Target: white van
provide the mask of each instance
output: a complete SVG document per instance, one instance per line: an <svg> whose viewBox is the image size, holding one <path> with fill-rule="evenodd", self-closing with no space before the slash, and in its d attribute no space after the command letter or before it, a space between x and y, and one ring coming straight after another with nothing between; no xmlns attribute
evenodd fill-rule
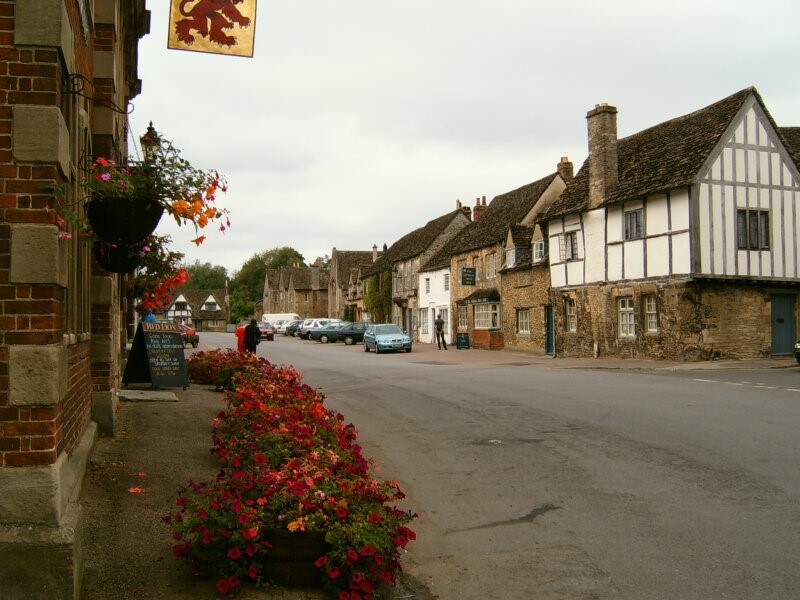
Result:
<svg viewBox="0 0 800 600"><path fill-rule="evenodd" d="M278 321L283 321L300 320L301 318L298 314L294 313L263 313L261 320L276 325Z"/></svg>

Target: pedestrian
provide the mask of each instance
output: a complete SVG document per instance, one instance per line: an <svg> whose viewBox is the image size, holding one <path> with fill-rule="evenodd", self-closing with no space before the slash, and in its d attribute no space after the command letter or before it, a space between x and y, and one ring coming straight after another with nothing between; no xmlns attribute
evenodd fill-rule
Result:
<svg viewBox="0 0 800 600"><path fill-rule="evenodd" d="M237 350L240 352L245 352L246 348L245 347L245 325L241 322L237 327L235 331L235 335L237 339Z"/></svg>
<svg viewBox="0 0 800 600"><path fill-rule="evenodd" d="M252 353L256 353L256 348L260 341L260 330L257 324L257 320L253 317L244 329L244 338L245 350Z"/></svg>
<svg viewBox="0 0 800 600"><path fill-rule="evenodd" d="M441 312L437 317L434 322L436 339L438 348L441 349L447 350L447 346L444 331L444 326L445 322L443 318Z"/></svg>
<svg viewBox="0 0 800 600"><path fill-rule="evenodd" d="M143 318L143 322L156 322L156 318L151 309L148 309L147 312Z"/></svg>

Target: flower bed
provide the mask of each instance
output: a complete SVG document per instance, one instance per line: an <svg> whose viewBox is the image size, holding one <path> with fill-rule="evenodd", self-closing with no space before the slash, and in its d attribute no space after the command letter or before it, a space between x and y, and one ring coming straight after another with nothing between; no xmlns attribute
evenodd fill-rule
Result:
<svg viewBox="0 0 800 600"><path fill-rule="evenodd" d="M307 577L294 580L278 562L278 556L297 539L308 548L307 536L325 540L312 562L319 582L341 600L363 600L376 598L393 583L400 568L400 553L416 535L406 526L416 515L396 506L404 496L396 482L377 480L371 476L372 463L363 457L354 425L345 423L342 415L324 407L324 396L303 383L295 368L273 366L265 359L242 353L213 351L193 354L189 361L190 378L201 383L220 383L213 373L229 369L233 374L226 378L226 407L213 422L212 450L222 466L214 482L191 483L178 497L179 511L165 517L178 543L173 547L174 555L189 558L198 570L216 577L216 588L224 594L239 587L243 581L263 582L308 583Z"/></svg>

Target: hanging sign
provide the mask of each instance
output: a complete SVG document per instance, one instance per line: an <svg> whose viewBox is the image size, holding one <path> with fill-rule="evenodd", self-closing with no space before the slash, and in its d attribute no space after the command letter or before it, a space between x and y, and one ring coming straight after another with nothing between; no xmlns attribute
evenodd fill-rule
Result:
<svg viewBox="0 0 800 600"><path fill-rule="evenodd" d="M461 269L461 285L476 285L476 268L470 268L466 267Z"/></svg>
<svg viewBox="0 0 800 600"><path fill-rule="evenodd" d="M178 324L165 323L140 322L134 337L122 381L126 385L130 383L152 383L154 388L182 387L186 389L189 384L184 352L184 343Z"/></svg>
<svg viewBox="0 0 800 600"><path fill-rule="evenodd" d="M249 57L253 57L256 11L256 0L170 0L170 13L168 43L168 48L174 49Z"/></svg>

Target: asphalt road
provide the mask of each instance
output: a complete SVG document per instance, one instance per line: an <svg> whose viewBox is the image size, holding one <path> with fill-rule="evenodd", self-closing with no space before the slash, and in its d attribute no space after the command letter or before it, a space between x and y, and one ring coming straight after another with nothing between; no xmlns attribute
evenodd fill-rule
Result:
<svg viewBox="0 0 800 600"><path fill-rule="evenodd" d="M405 559L406 571L441 599L605 599L707 599L711 598L782 599L800 598L800 374L796 370L662 373L595 370L510 362L487 352L485 364L471 351L469 364L445 364L429 346L409 354L376 355L359 348L280 338L260 344L259 353L278 363L292 363L304 373L306 382L324 390L333 406L359 427L363 446L383 466L379 475L398 479L408 495L408 506L419 512L418 538ZM232 336L205 334L205 343L225 345Z"/></svg>

